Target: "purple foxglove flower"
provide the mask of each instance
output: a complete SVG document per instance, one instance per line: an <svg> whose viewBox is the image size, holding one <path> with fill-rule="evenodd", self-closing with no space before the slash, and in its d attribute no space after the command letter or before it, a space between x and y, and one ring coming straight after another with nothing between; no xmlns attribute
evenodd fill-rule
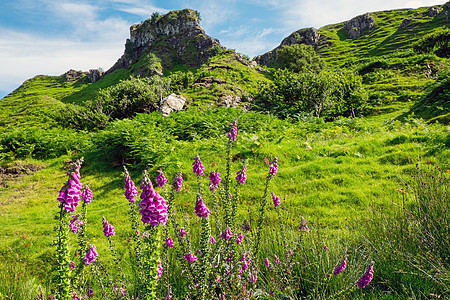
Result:
<svg viewBox="0 0 450 300"><path fill-rule="evenodd" d="M241 257L240 261L245 261L246 257L246 253L243 253L242 257Z"/></svg>
<svg viewBox="0 0 450 300"><path fill-rule="evenodd" d="M236 242L238 246L241 242L242 242L244 237L242 233L240 233L240 235L236 238Z"/></svg>
<svg viewBox="0 0 450 300"><path fill-rule="evenodd" d="M103 232L106 238L107 237L114 236L115 234L115 230L114 226L110 225L104 216L103 215L102 225L103 223L103 228L104 228Z"/></svg>
<svg viewBox="0 0 450 300"><path fill-rule="evenodd" d="M120 293L121 291L121 296L124 297L125 295L125 289L123 288L121 288Z"/></svg>
<svg viewBox="0 0 450 300"><path fill-rule="evenodd" d="M73 233L76 233L78 228L77 227L78 215L74 214L76 215L73 215L70 221L69 228Z"/></svg>
<svg viewBox="0 0 450 300"><path fill-rule="evenodd" d="M183 172L179 172L179 174L175 183L175 189L178 193L181 189L183 180L182 173Z"/></svg>
<svg viewBox="0 0 450 300"><path fill-rule="evenodd" d="M234 123L231 123L228 125L233 126L230 131L231 132L228 132L227 136L234 142L235 142L237 135L237 121L236 119Z"/></svg>
<svg viewBox="0 0 450 300"><path fill-rule="evenodd" d="M244 166L243 169L237 172L236 180L243 185L243 183L244 185L247 179L246 170L246 166Z"/></svg>
<svg viewBox="0 0 450 300"><path fill-rule="evenodd" d="M294 252L290 249L289 249L286 254L286 257L288 257L292 255L293 253Z"/></svg>
<svg viewBox="0 0 450 300"><path fill-rule="evenodd" d="M244 219L243 226L242 224L241 229L245 232L250 231L251 229L249 222L248 223L247 219Z"/></svg>
<svg viewBox="0 0 450 300"><path fill-rule="evenodd" d="M373 263L369 265L367 270L365 274L361 277L357 283L358 287L359 287L362 289L366 287L371 281L373 278L373 272L374 274L373 265L374 267Z"/></svg>
<svg viewBox="0 0 450 300"><path fill-rule="evenodd" d="M159 280L163 272L163 268L161 262L158 263L157 276L157 280Z"/></svg>
<svg viewBox="0 0 450 300"><path fill-rule="evenodd" d="M81 197L81 193L82 185L80 181L81 176L79 171L81 166L81 162L77 161L69 170L67 173L69 177L68 181L64 185L60 190L57 200L63 205L64 209L68 212L74 212L76 207L79 203Z"/></svg>
<svg viewBox="0 0 450 300"><path fill-rule="evenodd" d="M264 262L265 266L268 267L270 266L270 263L267 257Z"/></svg>
<svg viewBox="0 0 450 300"><path fill-rule="evenodd" d="M194 158L193 159L194 161L192 165L193 165L193 172L198 175L201 176L205 175L204 174L204 171L205 169L201 162L199 155L197 154L198 155Z"/></svg>
<svg viewBox="0 0 450 300"><path fill-rule="evenodd" d="M341 265L337 266L335 269L333 274L336 275L340 274L340 273L346 269L347 263L347 258L345 258L343 262L342 261Z"/></svg>
<svg viewBox="0 0 450 300"><path fill-rule="evenodd" d="M330 249L326 246L328 245L323 245L323 247L324 251L328 251Z"/></svg>
<svg viewBox="0 0 450 300"><path fill-rule="evenodd" d="M91 288L90 288L86 296L89 298L92 298L94 295L93 289Z"/></svg>
<svg viewBox="0 0 450 300"><path fill-rule="evenodd" d="M137 196L138 192L137 189L128 172L126 168L124 166L124 180L125 184L124 188L125 190L124 194L127 200L129 200L130 203L134 203L135 201L135 199L133 199Z"/></svg>
<svg viewBox="0 0 450 300"><path fill-rule="evenodd" d="M145 172L144 175L141 186L142 192L140 196L142 200L139 204L140 209L141 219L144 224L148 224L155 227L159 224L166 224L168 217L166 200L154 190L153 186L150 180Z"/></svg>
<svg viewBox="0 0 450 300"><path fill-rule="evenodd" d="M81 297L78 297L76 293L74 291L72 294L72 300L81 300Z"/></svg>
<svg viewBox="0 0 450 300"><path fill-rule="evenodd" d="M69 225L69 229L74 233L76 233L78 228L77 229L77 224L75 222L71 222Z"/></svg>
<svg viewBox="0 0 450 300"><path fill-rule="evenodd" d="M75 263L72 261L71 260L70 267L71 269L75 269Z"/></svg>
<svg viewBox="0 0 450 300"><path fill-rule="evenodd" d="M309 232L309 228L306 222L306 220L302 220L302 222L299 227L299 230L302 232L307 233Z"/></svg>
<svg viewBox="0 0 450 300"><path fill-rule="evenodd" d="M280 264L280 261L278 257L276 256L278 255L274 255L274 260L276 264Z"/></svg>
<svg viewBox="0 0 450 300"><path fill-rule="evenodd" d="M183 237L187 234L184 228L179 228L178 230L180 237Z"/></svg>
<svg viewBox="0 0 450 300"><path fill-rule="evenodd" d="M92 263L97 259L98 255L98 253L95 246L94 244L89 250L84 258L86 266Z"/></svg>
<svg viewBox="0 0 450 300"><path fill-rule="evenodd" d="M88 186L85 186L83 190L81 195L85 202L87 204L91 203L93 199L93 193Z"/></svg>
<svg viewBox="0 0 450 300"><path fill-rule="evenodd" d="M278 156L277 158L276 156L270 165L269 170L269 174L273 176L275 176L277 172L278 168Z"/></svg>
<svg viewBox="0 0 450 300"><path fill-rule="evenodd" d="M212 171L209 176L210 181L209 188L212 191L217 189L219 184L222 179L220 178L220 174L221 173Z"/></svg>
<svg viewBox="0 0 450 300"><path fill-rule="evenodd" d="M174 247L174 243L172 239L169 237L165 240L165 243L168 248L169 247Z"/></svg>
<svg viewBox="0 0 450 300"><path fill-rule="evenodd" d="M254 283L256 283L256 282L258 278L257 273L255 272L251 274L253 275L250 276L250 280Z"/></svg>
<svg viewBox="0 0 450 300"><path fill-rule="evenodd" d="M230 239L233 235L230 228L228 226L227 229L222 233L221 237L225 239L226 240Z"/></svg>
<svg viewBox="0 0 450 300"><path fill-rule="evenodd" d="M272 191L272 197L273 203L276 209L278 207L281 202L279 197L275 196L275 195Z"/></svg>
<svg viewBox="0 0 450 300"><path fill-rule="evenodd" d="M214 238L214 237L211 236L210 239L210 243L212 244L216 242Z"/></svg>
<svg viewBox="0 0 450 300"><path fill-rule="evenodd" d="M248 260L246 263L245 261L242 265L241 269L244 271L246 271L248 268L250 263Z"/></svg>
<svg viewBox="0 0 450 300"><path fill-rule="evenodd" d="M167 181L166 177L164 175L162 170L160 169L161 170L156 171L160 174L156 176L156 182L158 186L163 187Z"/></svg>
<svg viewBox="0 0 450 300"><path fill-rule="evenodd" d="M193 254L190 253L184 256L184 258L190 263L191 263L197 260L197 257Z"/></svg>
<svg viewBox="0 0 450 300"><path fill-rule="evenodd" d="M198 195L197 196L196 204L195 209L195 211L198 217L200 217L207 218L208 216L211 212L206 206L204 203L202 198Z"/></svg>

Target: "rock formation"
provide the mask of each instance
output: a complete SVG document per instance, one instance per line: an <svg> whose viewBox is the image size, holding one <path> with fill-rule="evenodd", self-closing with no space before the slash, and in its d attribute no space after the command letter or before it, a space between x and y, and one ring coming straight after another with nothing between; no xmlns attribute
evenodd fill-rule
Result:
<svg viewBox="0 0 450 300"><path fill-rule="evenodd" d="M438 15L440 13L441 9L437 7L430 7L427 12L427 15L430 17L434 17Z"/></svg>
<svg viewBox="0 0 450 300"><path fill-rule="evenodd" d="M183 9L185 10L172 11L162 16L155 14L149 19L139 24L130 26L130 37L126 42L124 54L107 73L120 68L127 68L134 63L144 54L150 52L154 53L161 59L163 67L171 67L175 64L185 64L194 67L199 66L207 62L209 58L215 55L217 50L224 49L217 40L207 35L200 25L200 20L197 12L190 9Z"/></svg>
<svg viewBox="0 0 450 300"><path fill-rule="evenodd" d="M168 116L174 111L178 111L182 110L186 102L186 98L182 95L170 94L170 95L166 97L161 100L161 104L158 110L158 111L162 113L163 116Z"/></svg>
<svg viewBox="0 0 450 300"><path fill-rule="evenodd" d="M268 65L276 61L277 55L277 50L282 48L283 46L295 44L303 44L316 46L319 44L319 40L321 36L318 30L314 28L307 28L296 31L284 39L279 46L272 50L262 55L255 57L256 62L261 65Z"/></svg>
<svg viewBox="0 0 450 300"><path fill-rule="evenodd" d="M95 83L97 81L102 77L103 73L103 72L98 69L90 69L88 74L87 74L89 82L91 83Z"/></svg>
<svg viewBox="0 0 450 300"><path fill-rule="evenodd" d="M375 21L373 17L368 13L366 13L366 14L358 16L345 23L344 27L343 28L344 32L348 35L349 38L354 39L355 39L361 36L361 35L364 31L373 29L375 26Z"/></svg>

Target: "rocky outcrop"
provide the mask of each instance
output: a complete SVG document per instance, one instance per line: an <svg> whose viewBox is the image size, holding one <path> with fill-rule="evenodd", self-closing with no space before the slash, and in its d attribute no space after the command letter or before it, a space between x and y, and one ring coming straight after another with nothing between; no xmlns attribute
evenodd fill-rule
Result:
<svg viewBox="0 0 450 300"><path fill-rule="evenodd" d="M161 104L158 110L164 116L168 116L174 111L178 111L182 110L186 102L186 98L182 95L170 94L170 95L162 99Z"/></svg>
<svg viewBox="0 0 450 300"><path fill-rule="evenodd" d="M411 23L411 19L405 18L407 19L404 19L399 27L399 29L401 29L407 26Z"/></svg>
<svg viewBox="0 0 450 300"><path fill-rule="evenodd" d="M98 69L90 69L88 74L87 74L89 82L91 83L95 83L96 82L102 77L103 73L103 72Z"/></svg>
<svg viewBox="0 0 450 300"><path fill-rule="evenodd" d="M141 57L144 53L151 52L155 54L161 59L163 67L169 68L175 63L188 65L194 67L199 66L207 62L209 58L215 55L218 49L224 49L217 40L207 35L200 25L200 20L196 11L189 9L177 11L173 11L161 16L156 14L150 19L130 27L130 37L126 42L124 54L108 72L121 68L127 68Z"/></svg>
<svg viewBox="0 0 450 300"><path fill-rule="evenodd" d="M434 17L438 15L440 13L441 9L437 7L430 7L427 12L427 15L430 17Z"/></svg>
<svg viewBox="0 0 450 300"><path fill-rule="evenodd" d="M287 37L281 42L279 46L272 50L262 55L255 57L255 61L260 65L269 65L275 62L277 57L277 50L281 49L283 46L295 44L303 44L315 46L319 45L319 41L321 36L318 30L311 27L312 28L307 28L296 31Z"/></svg>
<svg viewBox="0 0 450 300"><path fill-rule="evenodd" d="M66 82L73 82L78 80L82 77L88 73L78 70L79 71L75 70L72 69L63 74L64 78Z"/></svg>
<svg viewBox="0 0 450 300"><path fill-rule="evenodd" d="M450 1L446 2L443 6L444 9L450 10Z"/></svg>
<svg viewBox="0 0 450 300"><path fill-rule="evenodd" d="M349 38L354 39L360 37L363 32L369 30L373 29L375 26L375 21L373 17L373 16L368 13L366 13L366 14L358 16L345 23L343 29Z"/></svg>

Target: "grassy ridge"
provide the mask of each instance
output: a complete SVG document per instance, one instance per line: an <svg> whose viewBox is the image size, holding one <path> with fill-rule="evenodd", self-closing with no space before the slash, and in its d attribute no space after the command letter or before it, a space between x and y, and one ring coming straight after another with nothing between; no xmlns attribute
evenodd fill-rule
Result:
<svg viewBox="0 0 450 300"><path fill-rule="evenodd" d="M317 51L328 63L334 66L338 66L352 60L370 56L379 56L393 53L403 50L410 49L413 43L425 35L438 28L448 28L449 24L445 20L445 15L442 13L434 17L427 16L428 7L415 9L404 9L376 12L370 13L375 20L375 28L364 33L359 38L353 39L348 38L343 30L344 22L336 24L324 26L319 30L327 44L318 47ZM409 24L401 28L401 24L406 19L410 19Z"/></svg>

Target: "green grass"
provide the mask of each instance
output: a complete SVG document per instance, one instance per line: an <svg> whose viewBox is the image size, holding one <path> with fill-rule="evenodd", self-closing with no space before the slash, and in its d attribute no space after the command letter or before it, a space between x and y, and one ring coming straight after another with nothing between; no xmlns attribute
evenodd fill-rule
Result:
<svg viewBox="0 0 450 300"><path fill-rule="evenodd" d="M432 18L426 15L428 7L415 9L403 9L369 13L375 18L375 28L364 33L359 38L351 40L342 30L344 23L329 25L320 28L320 33L331 46L323 45L318 48L318 52L330 65L337 66L352 60L370 56L378 56L390 54L403 50L410 49L413 43L428 33L437 28L448 28L449 25L442 20L446 17L442 15ZM402 22L406 18L411 19L411 24L403 28L399 28Z"/></svg>
<svg viewBox="0 0 450 300"><path fill-rule="evenodd" d="M176 204L180 212L192 214L194 208L195 180L191 168L192 157L199 152L207 171L217 168L223 175L225 167L223 163L226 127L215 129L214 123L237 113L241 116L238 143L232 154L237 159L233 165L232 173L240 169L246 159L248 163L248 180L241 193L243 208L238 212L239 218L245 217L252 219L258 208L254 204L261 197L263 186L261 179L265 176L267 167L265 160L273 156L279 156L279 171L271 190L280 195L292 214L296 216L303 216L313 224L320 222L333 230L338 230L345 219L352 219L355 214L361 214L374 204L385 205L399 200L397 189L401 183L400 178L408 179L419 157L430 162L450 169L450 154L448 148L442 147L449 134L448 130L440 125L428 125L414 119L407 124L392 120L399 112L367 119L343 120L332 123L300 123L296 125L273 118L260 128L252 128L258 121L258 115L223 109L216 112L204 113L184 112L176 114L160 123L156 115L144 118L147 122L153 119L170 133L173 129L181 130L192 123L189 118L194 117L199 124L188 130L197 131L198 136L187 135L185 139L166 144L163 156L151 157L147 162L152 180L156 174L156 170L162 167L169 179L181 168L185 177L184 188L180 194ZM54 159L34 160L29 158L23 164L39 164L46 167L33 175L27 175L6 181L7 187L1 188L0 231L1 244L0 255L5 259L16 253L25 262L46 266L30 273L45 281L54 249L51 245L54 235L52 229L55 224L53 217L57 212L56 195L66 177L64 167L71 156L62 156ZM125 239L131 233L127 220L128 203L123 196L123 179L120 167L112 165L105 152L88 151L84 154L85 164L82 169L82 181L94 190L94 202L90 205L88 215L88 238L95 243L101 253L106 253L106 244L101 235L101 214L105 215L116 228L119 236ZM141 179L142 164L136 164L131 175L136 184ZM267 223L274 222L274 215L269 213ZM126 244L119 243L118 250L125 251ZM212 121L212 127L197 127ZM212 206L211 199L205 198L207 205Z"/></svg>

